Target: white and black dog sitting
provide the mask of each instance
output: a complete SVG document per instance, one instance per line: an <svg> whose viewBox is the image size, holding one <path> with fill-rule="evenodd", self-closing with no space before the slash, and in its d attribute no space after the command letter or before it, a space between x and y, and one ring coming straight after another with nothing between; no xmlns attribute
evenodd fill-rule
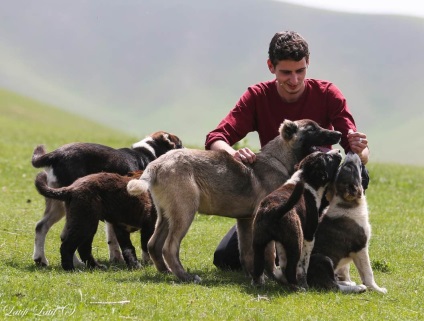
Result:
<svg viewBox="0 0 424 321"><path fill-rule="evenodd" d="M116 149L103 145L91 143L73 143L65 145L47 154L43 145L36 146L32 158L32 165L37 168L45 168L48 176L47 180L48 186L57 187L70 186L76 179L90 174L102 172L109 172L124 175L132 171L143 170L152 161L170 150L182 148L182 142L177 136L163 131L158 131L127 148ZM47 267L48 263L44 249L46 236L51 226L60 220L65 214L65 208L63 202L46 198L46 204L43 218L36 225L34 251L33 258L36 264ZM106 224L110 258L111 261L124 261L111 225ZM76 264L80 262L75 255L74 259Z"/></svg>
<svg viewBox="0 0 424 321"><path fill-rule="evenodd" d="M109 222L113 227L124 258L129 268L139 268L140 264L137 259L136 253L130 238L130 232L141 230L141 245L143 252L143 263L150 262L147 250L147 243L153 233L157 217L155 208L149 192L143 193L137 196L129 196L126 187L130 180L141 176L142 171L133 172L126 176L105 172L88 175L78 179L67 187L55 188L49 187L47 183L47 174L43 171L38 174L35 181L35 185L40 194L46 197L64 202L66 210L66 223L61 236L62 242L60 250L62 267L66 270L74 270L73 257L77 248L82 261L90 268L104 268L92 257L92 242L100 220Z"/></svg>
<svg viewBox="0 0 424 321"><path fill-rule="evenodd" d="M333 150L327 153L314 152L303 159L299 164L297 170L286 183L263 199L258 208L253 225L253 235L254 267L252 277L252 284L261 286L264 282L264 269L271 276L282 283L286 283L294 289L307 288L306 274L308 269L309 259L314 243L314 235L319 221L319 210L326 187L335 177L342 158L339 150ZM274 249L276 247L281 271L276 270Z"/></svg>
<svg viewBox="0 0 424 321"><path fill-rule="evenodd" d="M320 220L315 236L315 243L311 257L308 273L308 284L313 287L330 290L339 290L343 292L363 292L367 288L383 293L387 293L386 288L380 288L375 282L369 256L368 247L371 234L371 230L366 199L361 182L361 162L359 156L352 153L348 153L338 172L334 183L329 185L327 195L330 203ZM349 264L353 261L358 270L363 284L357 285L349 279Z"/></svg>

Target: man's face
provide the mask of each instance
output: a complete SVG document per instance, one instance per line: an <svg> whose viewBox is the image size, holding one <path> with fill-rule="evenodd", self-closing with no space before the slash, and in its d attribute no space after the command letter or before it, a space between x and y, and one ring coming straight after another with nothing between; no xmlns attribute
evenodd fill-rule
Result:
<svg viewBox="0 0 424 321"><path fill-rule="evenodd" d="M308 63L305 57L299 61L289 60L282 60L274 67L268 59L268 66L271 73L275 74L277 82L279 89L284 95L293 96L299 95L303 92L304 88L304 81L306 74Z"/></svg>

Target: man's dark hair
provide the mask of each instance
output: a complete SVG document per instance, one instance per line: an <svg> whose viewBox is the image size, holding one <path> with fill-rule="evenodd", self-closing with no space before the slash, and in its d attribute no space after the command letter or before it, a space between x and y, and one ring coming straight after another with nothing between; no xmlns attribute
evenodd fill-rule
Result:
<svg viewBox="0 0 424 321"><path fill-rule="evenodd" d="M283 32L279 32L274 35L270 43L268 52L271 63L275 66L282 60L289 60L300 61L303 57L309 62L309 53L308 44L304 38L296 32L292 31L285 31Z"/></svg>

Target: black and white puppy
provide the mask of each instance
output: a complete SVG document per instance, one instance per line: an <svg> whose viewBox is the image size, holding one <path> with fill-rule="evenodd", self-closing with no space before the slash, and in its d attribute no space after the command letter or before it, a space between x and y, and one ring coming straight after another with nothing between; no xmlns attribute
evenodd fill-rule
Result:
<svg viewBox="0 0 424 321"><path fill-rule="evenodd" d="M61 236L62 242L60 250L62 266L65 270L74 270L73 257L77 249L83 262L90 268L104 268L92 257L92 242L100 220L109 222L113 227L124 258L129 268L137 268L141 266L137 259L136 253L129 234L140 229L141 235L142 259L144 263L150 262L147 250L147 243L153 233L157 217L155 207L148 191L137 196L130 196L125 188L130 180L141 176L142 171L132 172L125 176L106 172L91 174L78 179L69 186L58 188L49 187L47 183L47 174L43 171L38 174L35 180L35 185L40 194L48 198L59 200L65 202L66 214L66 223Z"/></svg>
<svg viewBox="0 0 424 321"><path fill-rule="evenodd" d="M44 168L47 173L47 181L49 186L57 188L70 185L78 178L91 174L101 172L109 172L124 175L132 171L143 170L152 161L170 150L182 148L182 142L177 136L163 131L158 131L127 148L115 149L111 147L93 143L73 143L65 145L47 154L44 146L40 145L35 148L32 158L32 165L36 168ZM44 249L46 236L51 226L64 217L65 209L63 202L47 198L43 217L36 225L34 251L33 258L36 264L47 267L48 263ZM110 225L106 224L109 248L110 260L122 262L123 258L113 230ZM74 255L74 264L80 264L79 260Z"/></svg>
<svg viewBox="0 0 424 321"><path fill-rule="evenodd" d="M342 160L339 150L334 150L327 153L315 152L304 158L299 164L297 170L286 183L263 199L258 208L253 225L253 235L254 267L252 275L252 284L261 286L264 282L264 270L274 278L283 283L288 283L293 289L307 288L306 275L309 263L309 259L314 243L314 235L319 221L319 210L326 187L335 177L338 168ZM281 271L276 270L275 264L274 247L276 247Z"/></svg>
<svg viewBox="0 0 424 321"><path fill-rule="evenodd" d="M366 199L361 182L361 162L359 156L352 153L348 153L338 172L334 183L329 185L327 196L330 203L320 220L315 236L315 242L308 272L308 284L316 288L334 290L339 290L343 292L362 292L368 288L383 293L387 293L386 289L378 286L375 282L369 256L368 248L371 235L371 229ZM357 285L349 279L349 264L353 261L358 270L363 284Z"/></svg>

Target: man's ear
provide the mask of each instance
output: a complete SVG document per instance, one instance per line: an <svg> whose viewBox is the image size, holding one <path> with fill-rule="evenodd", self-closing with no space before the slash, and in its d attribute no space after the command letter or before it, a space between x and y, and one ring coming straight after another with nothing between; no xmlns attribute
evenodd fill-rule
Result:
<svg viewBox="0 0 424 321"><path fill-rule="evenodd" d="M271 61L272 60L268 59L267 62L268 67L271 73L274 74L275 74L275 70L274 66Z"/></svg>

